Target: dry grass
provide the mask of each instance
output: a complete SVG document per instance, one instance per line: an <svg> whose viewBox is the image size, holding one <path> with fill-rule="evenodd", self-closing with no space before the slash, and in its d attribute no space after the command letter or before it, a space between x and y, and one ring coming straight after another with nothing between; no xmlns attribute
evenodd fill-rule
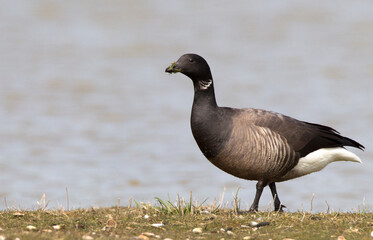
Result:
<svg viewBox="0 0 373 240"><path fill-rule="evenodd" d="M370 235L373 230L373 214L366 211L354 213L337 213L339 212L313 214L309 212L281 213L269 212L245 213L239 212L239 200L236 193L233 200L233 209L229 209L224 206L222 198L209 206L192 199L192 194L187 201L179 196L174 201L157 198L157 204L141 203L136 202L136 207L120 207L118 199L118 206L109 208L76 209L71 211L61 210L47 210L48 203L43 197L39 202L38 209L33 211L20 210L9 210L0 212L0 239L105 239L163 239L167 238L176 239L299 239L336 239L341 236L347 239L373 239Z"/></svg>

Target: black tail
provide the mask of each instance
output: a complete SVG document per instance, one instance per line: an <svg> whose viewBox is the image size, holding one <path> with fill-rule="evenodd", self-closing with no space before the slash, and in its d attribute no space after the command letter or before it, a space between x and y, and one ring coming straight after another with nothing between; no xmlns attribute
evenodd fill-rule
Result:
<svg viewBox="0 0 373 240"><path fill-rule="evenodd" d="M363 145L357 142L356 141L346 137L340 136L343 138L343 142L344 146L349 146L357 148L361 150L363 150L366 148Z"/></svg>
<svg viewBox="0 0 373 240"><path fill-rule="evenodd" d="M300 151L302 156L304 156L311 152L312 152L321 148L325 148L342 147L349 146L357 148L363 151L365 147L359 143L349 138L342 136L339 132L332 128L327 126L312 123L304 122L313 128L314 129L318 129L317 133L316 134L312 140Z"/></svg>
<svg viewBox="0 0 373 240"><path fill-rule="evenodd" d="M351 139L347 137L342 136L338 131L330 127L323 125L311 123L306 123L316 127L322 132L321 137L328 139L332 142L338 146L342 147L345 146L349 146L357 148L361 150L364 150L365 148L364 146L356 141Z"/></svg>

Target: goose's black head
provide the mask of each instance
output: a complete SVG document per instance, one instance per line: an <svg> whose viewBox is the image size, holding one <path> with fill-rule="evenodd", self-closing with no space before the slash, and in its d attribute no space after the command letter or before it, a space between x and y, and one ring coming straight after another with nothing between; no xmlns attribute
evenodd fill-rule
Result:
<svg viewBox="0 0 373 240"><path fill-rule="evenodd" d="M212 80L212 77L210 69L208 64L205 59L200 56L196 54L183 54L177 61L173 63L168 67L167 67L165 71L169 73L175 73L179 72L182 73L190 78L194 81L208 80Z"/></svg>

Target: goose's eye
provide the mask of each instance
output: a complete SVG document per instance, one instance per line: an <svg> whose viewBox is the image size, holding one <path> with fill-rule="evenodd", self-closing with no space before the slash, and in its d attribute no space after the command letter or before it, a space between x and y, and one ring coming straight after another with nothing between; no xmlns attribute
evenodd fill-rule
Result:
<svg viewBox="0 0 373 240"><path fill-rule="evenodd" d="M194 61L195 60L191 58L190 57L189 62L193 63Z"/></svg>

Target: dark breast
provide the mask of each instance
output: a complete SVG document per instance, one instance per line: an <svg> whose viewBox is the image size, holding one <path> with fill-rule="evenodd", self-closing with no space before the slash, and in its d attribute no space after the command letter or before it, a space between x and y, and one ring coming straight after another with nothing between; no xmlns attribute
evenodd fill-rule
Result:
<svg viewBox="0 0 373 240"><path fill-rule="evenodd" d="M233 127L233 120L230 116L235 114L228 111L224 111L223 108L219 108L215 111L193 111L191 118L191 127L193 135L200 149L206 158L211 159L217 156L225 147L231 135Z"/></svg>

